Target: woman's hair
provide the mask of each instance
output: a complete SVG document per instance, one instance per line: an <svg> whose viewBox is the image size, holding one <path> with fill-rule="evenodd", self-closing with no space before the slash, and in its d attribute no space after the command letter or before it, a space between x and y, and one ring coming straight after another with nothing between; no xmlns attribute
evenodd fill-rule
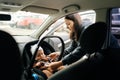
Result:
<svg viewBox="0 0 120 80"><path fill-rule="evenodd" d="M65 19L72 20L74 23L74 27L73 25L75 32L72 32L70 36L70 39L76 39L78 41L79 38L82 30L82 24L80 23L82 23L80 15L77 13L73 14L70 14L65 16Z"/></svg>

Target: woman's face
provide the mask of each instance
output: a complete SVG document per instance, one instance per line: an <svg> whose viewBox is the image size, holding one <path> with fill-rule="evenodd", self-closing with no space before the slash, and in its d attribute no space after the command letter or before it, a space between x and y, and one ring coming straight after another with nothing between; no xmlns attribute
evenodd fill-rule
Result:
<svg viewBox="0 0 120 80"><path fill-rule="evenodd" d="M72 20L66 19L65 18L65 22L66 24L68 29L72 32L74 32L74 22Z"/></svg>

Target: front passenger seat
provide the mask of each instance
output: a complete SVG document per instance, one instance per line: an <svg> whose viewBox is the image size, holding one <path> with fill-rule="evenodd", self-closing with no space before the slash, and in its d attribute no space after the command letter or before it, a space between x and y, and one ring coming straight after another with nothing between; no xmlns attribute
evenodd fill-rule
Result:
<svg viewBox="0 0 120 80"><path fill-rule="evenodd" d="M82 31L80 39L81 48L86 52L86 55L81 58L81 59L76 62L72 64L66 68L62 70L57 72L51 76L48 80L104 80L103 76L102 75L102 79L100 73L99 74L100 69L101 64L102 65L103 60L103 56L101 52L103 47L103 45L105 41L107 33L107 25L103 22L97 22L87 27Z"/></svg>

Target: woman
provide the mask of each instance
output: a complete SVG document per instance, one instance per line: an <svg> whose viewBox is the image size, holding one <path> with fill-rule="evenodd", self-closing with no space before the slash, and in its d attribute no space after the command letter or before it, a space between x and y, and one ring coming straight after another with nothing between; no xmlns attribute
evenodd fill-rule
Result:
<svg viewBox="0 0 120 80"><path fill-rule="evenodd" d="M73 63L74 62L78 60L83 56L85 55L85 54L84 50L83 52L80 46L79 40L80 36L81 33L83 28L84 28L82 24L81 18L79 14L77 12L76 14L72 14L68 15L65 16L65 22L67 26L67 27L69 30L70 36L69 36L72 42L71 43L67 49L65 49L64 54L62 57L62 60L58 61L55 61L55 59L59 56L59 52L54 52L47 56L48 57L51 59L52 59L49 64L46 65L44 70L43 72L47 75L48 79L54 72L62 69L66 67L63 65L68 65ZM111 44L110 42L110 46L113 46L114 43L116 47L115 41L116 42L114 38L114 40ZM86 26L89 25L88 23Z"/></svg>
<svg viewBox="0 0 120 80"><path fill-rule="evenodd" d="M62 58L62 60L55 62L50 63L48 66L49 67L54 71L55 70L59 67L64 65L68 65L78 60L83 56L85 55L85 52L81 49L79 41L80 35L82 31L82 29L85 27L83 27L80 15L77 13L76 14L72 14L68 15L65 16L65 22L67 26L68 30L69 28L70 34L70 38L72 41L72 42L68 48L66 50L65 48L64 54ZM120 46L119 47L118 42L116 38L112 35L110 37L111 42L110 40L110 47L115 48L119 48ZM55 51L54 53L52 53L48 56L57 56L57 54ZM93 23L90 23L85 26L87 26Z"/></svg>
<svg viewBox="0 0 120 80"><path fill-rule="evenodd" d="M62 60L55 62L50 63L48 66L49 67L54 71L57 69L59 69L57 68L64 65L68 65L76 61L81 58L84 54L85 53L81 50L79 41L80 35L82 31L83 28L80 15L77 13L76 14L72 14L68 15L65 16L65 22L67 26L67 27L69 30L70 36L70 40L71 38L72 42L66 50L65 48L64 54ZM59 55L57 51L57 53L55 52L53 53L52 53L48 56L55 56Z"/></svg>

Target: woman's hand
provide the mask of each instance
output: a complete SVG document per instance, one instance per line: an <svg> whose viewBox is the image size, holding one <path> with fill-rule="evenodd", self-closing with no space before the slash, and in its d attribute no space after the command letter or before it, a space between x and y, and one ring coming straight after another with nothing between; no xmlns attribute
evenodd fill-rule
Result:
<svg viewBox="0 0 120 80"><path fill-rule="evenodd" d="M49 57L51 63L52 62L53 62L57 60L60 54L59 52L52 52L54 53L50 53L47 57Z"/></svg>
<svg viewBox="0 0 120 80"><path fill-rule="evenodd" d="M48 65L46 65L54 71L58 69L59 67L63 65L62 61L57 61L59 62L53 62Z"/></svg>

